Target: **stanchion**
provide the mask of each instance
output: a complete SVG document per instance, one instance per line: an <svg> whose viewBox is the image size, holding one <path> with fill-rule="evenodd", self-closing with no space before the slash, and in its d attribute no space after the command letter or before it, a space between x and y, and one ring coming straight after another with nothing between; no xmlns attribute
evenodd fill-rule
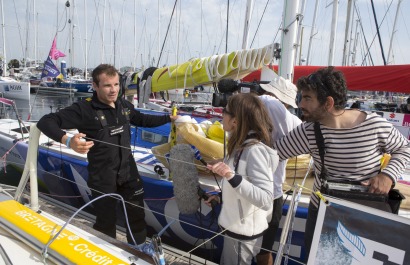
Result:
<svg viewBox="0 0 410 265"><path fill-rule="evenodd" d="M284 224L282 230L279 247L276 256L275 260L274 265L280 265L285 252L285 259L284 264L287 265L292 235L293 231L294 219L296 214L298 203L300 200L301 193L307 177L309 175L311 168L313 164L313 160L311 157L307 171L301 185L297 185L297 184L293 186L293 191L292 196Z"/></svg>

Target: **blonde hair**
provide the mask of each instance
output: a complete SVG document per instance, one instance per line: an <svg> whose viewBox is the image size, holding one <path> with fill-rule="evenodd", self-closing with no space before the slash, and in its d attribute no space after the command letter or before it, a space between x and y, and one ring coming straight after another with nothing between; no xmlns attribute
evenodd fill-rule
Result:
<svg viewBox="0 0 410 265"><path fill-rule="evenodd" d="M231 136L228 143L228 154L231 155L235 149L239 149L247 138L250 131L254 132L254 138L271 147L271 133L273 129L273 125L265 106L257 96L249 93L242 93L231 96L228 101L227 107L232 118L236 118L237 124L236 130L232 132Z"/></svg>

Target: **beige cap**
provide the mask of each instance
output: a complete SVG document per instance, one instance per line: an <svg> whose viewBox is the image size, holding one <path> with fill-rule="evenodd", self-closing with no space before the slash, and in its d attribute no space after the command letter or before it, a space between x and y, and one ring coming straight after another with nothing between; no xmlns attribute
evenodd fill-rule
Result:
<svg viewBox="0 0 410 265"><path fill-rule="evenodd" d="M273 78L269 84L260 84L261 87L266 91L272 93L276 97L282 102L295 108L298 108L296 101L297 89L295 85L288 80L284 79L283 77L279 76L271 70L269 71L272 71L274 75L269 75Z"/></svg>

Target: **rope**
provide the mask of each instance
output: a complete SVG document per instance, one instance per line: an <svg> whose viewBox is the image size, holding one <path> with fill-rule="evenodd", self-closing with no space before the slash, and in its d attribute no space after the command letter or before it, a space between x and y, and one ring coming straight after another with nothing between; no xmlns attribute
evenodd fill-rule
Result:
<svg viewBox="0 0 410 265"><path fill-rule="evenodd" d="M46 264L46 260L48 257L48 249L49 247L61 233L76 215L86 207L95 201L109 196L112 197L116 197L120 199L122 203L125 217L126 224L129 231L133 231L130 228L128 220L127 212L124 199L120 195L112 193L110 193L98 197L94 199L87 203L76 211L62 227L47 243L43 249L41 253L42 255L44 264ZM133 235L130 232L130 236L135 245L137 245Z"/></svg>
<svg viewBox="0 0 410 265"><path fill-rule="evenodd" d="M6 157L10 152L20 141L21 140L17 141L16 142L10 149L5 152L5 153L1 158L3 161L3 165L5 173L7 173L6 167L7 165L6 161Z"/></svg>

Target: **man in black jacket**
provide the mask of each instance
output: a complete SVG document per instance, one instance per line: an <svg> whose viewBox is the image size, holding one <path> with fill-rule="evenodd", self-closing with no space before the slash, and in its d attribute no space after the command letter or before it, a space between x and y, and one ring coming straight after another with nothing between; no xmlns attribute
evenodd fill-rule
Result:
<svg viewBox="0 0 410 265"><path fill-rule="evenodd" d="M137 126L150 127L160 126L175 119L179 116L157 115L147 115L135 110L134 106L126 100L117 98L120 88L118 71L112 66L107 64L100 64L92 73L94 92L92 98L77 102L68 107L63 109L56 113L47 114L41 118L37 125L42 132L52 139L64 144L78 153L87 154L88 162L88 185L92 192L93 199L109 192L119 194L127 201L126 206L128 219L132 233L127 228L127 239L128 243L140 245L146 241L146 224L144 219L143 186L136 164L130 149L130 124ZM116 209L117 199L110 197L105 197L94 202L93 204L96 216L95 229L115 238L116 234ZM77 129L79 133L71 137L66 134L62 129Z"/></svg>

